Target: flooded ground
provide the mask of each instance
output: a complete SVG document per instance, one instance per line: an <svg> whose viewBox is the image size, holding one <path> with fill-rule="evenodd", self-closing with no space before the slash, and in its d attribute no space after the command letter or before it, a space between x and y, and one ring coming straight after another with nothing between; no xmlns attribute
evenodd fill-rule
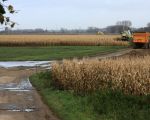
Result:
<svg viewBox="0 0 150 120"><path fill-rule="evenodd" d="M19 91L17 92L21 91L19 92L24 91L29 91L33 89L32 85L29 80L29 78L25 78L21 80L18 84L16 83L0 84L0 91L4 90L3 91L5 90L12 91Z"/></svg>
<svg viewBox="0 0 150 120"><path fill-rule="evenodd" d="M46 68L50 68L50 66L53 61L17 61L15 62L0 62L0 67L3 68L7 68L22 67L39 67Z"/></svg>

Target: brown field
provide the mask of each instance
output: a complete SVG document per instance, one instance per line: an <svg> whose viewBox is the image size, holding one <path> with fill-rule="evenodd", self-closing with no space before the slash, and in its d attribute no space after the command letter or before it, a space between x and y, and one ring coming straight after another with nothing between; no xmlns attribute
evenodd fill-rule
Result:
<svg viewBox="0 0 150 120"><path fill-rule="evenodd" d="M55 45L62 46L106 46L104 45L111 46L128 46L128 42L118 41L116 40L121 37L118 35L1 35L0 38L0 46L46 46L51 45L51 46Z"/></svg>
<svg viewBox="0 0 150 120"><path fill-rule="evenodd" d="M66 89L73 90L78 93L89 93L98 90L110 89L113 90L119 90L126 94L141 95L145 95L150 94L150 56L144 56L142 57L130 57L132 58L127 57L121 58L100 60L87 60L87 59L79 61L80 60L74 60L72 61L68 60L64 60L62 64L58 63L53 64L52 69L52 76L55 86L56 86L62 89Z"/></svg>

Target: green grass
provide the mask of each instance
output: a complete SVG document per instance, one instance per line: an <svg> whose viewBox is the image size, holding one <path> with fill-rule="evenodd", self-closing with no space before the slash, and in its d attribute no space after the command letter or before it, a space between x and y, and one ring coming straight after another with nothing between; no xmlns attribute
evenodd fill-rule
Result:
<svg viewBox="0 0 150 120"><path fill-rule="evenodd" d="M60 91L56 89L55 89L51 86L50 75L49 73L40 73L42 74L33 75L30 79L30 80L32 83L40 93L43 97L44 100L48 105L54 112L57 116L63 120L99 120L97 119L96 119L96 115L90 106L87 106L85 105L87 101L87 97L82 97L73 95L71 92L65 91Z"/></svg>
<svg viewBox="0 0 150 120"><path fill-rule="evenodd" d="M125 95L120 92L112 91L102 91L96 92L92 94L83 96L76 95L71 91L67 91L59 90L54 87L52 83L51 76L50 72L43 72L45 73L41 73L33 75L30 79L33 85L38 89L44 100L53 111L63 120L148 120L150 117L150 96L137 96Z"/></svg>
<svg viewBox="0 0 150 120"><path fill-rule="evenodd" d="M104 54L110 52L115 52L121 49L125 48L126 47L114 46L51 46L47 47L0 47L0 61L17 61L34 60L55 60L55 59L59 60L65 58L71 58L76 57L80 58L84 56L91 56L95 55Z"/></svg>

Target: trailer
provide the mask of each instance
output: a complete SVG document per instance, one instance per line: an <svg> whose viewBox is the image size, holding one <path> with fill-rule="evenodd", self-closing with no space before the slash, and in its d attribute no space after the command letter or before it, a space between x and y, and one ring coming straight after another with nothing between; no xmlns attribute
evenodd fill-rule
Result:
<svg viewBox="0 0 150 120"><path fill-rule="evenodd" d="M132 39L133 48L146 48L146 49L150 48L150 33L148 32L135 32L137 33L133 33L133 41Z"/></svg>

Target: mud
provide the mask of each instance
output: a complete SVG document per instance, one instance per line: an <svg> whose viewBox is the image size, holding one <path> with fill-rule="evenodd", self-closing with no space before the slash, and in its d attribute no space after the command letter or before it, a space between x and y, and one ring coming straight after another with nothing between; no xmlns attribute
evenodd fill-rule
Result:
<svg viewBox="0 0 150 120"><path fill-rule="evenodd" d="M42 102L41 98L31 84L28 78L33 74L42 70L50 69L51 68L50 63L46 62L47 61L43 62L36 63L29 61L31 62L0 62L0 120L58 120L58 118L54 115L52 111L50 111L48 107ZM140 49L132 50L134 49L125 49L127 50L120 51L113 53L90 58L91 59L103 59L117 57L142 57L148 55L150 55L150 50Z"/></svg>
<svg viewBox="0 0 150 120"><path fill-rule="evenodd" d="M41 67L46 68L44 67L49 68L50 66L50 64L54 61L16 61L14 62L0 62L0 67L5 68L12 68L21 67L19 68L23 67L23 68L27 67L31 68L32 67Z"/></svg>
<svg viewBox="0 0 150 120"><path fill-rule="evenodd" d="M0 84L0 91L4 90L13 91L17 91L15 92L19 91L17 92L21 91L19 92L25 91L29 91L33 89L33 88L28 78L24 78L26 79L22 79L18 84L16 83Z"/></svg>
<svg viewBox="0 0 150 120"><path fill-rule="evenodd" d="M126 55L133 51L133 49L131 49L127 48L129 49L124 49L116 52L114 53L110 53L102 55L100 55L93 57L89 57L85 59L99 59L100 60L105 59L118 57Z"/></svg>
<svg viewBox="0 0 150 120"><path fill-rule="evenodd" d="M115 58L119 58L130 57L128 58L142 57L150 55L150 49L124 49L126 50L121 50L117 52L108 54L95 57L87 58L90 59L97 59L101 60L102 59Z"/></svg>
<svg viewBox="0 0 150 120"><path fill-rule="evenodd" d="M52 111L50 111L48 107L42 102L41 98L38 94L37 92L32 86L28 78L29 78L29 76L37 72L36 68L29 69L23 68L25 69L15 68L0 68L0 120L58 120L58 118L54 115ZM37 70L39 71L43 70L41 69Z"/></svg>
<svg viewBox="0 0 150 120"><path fill-rule="evenodd" d="M150 49L133 49L132 51L128 53L121 56L119 57L142 57L150 55Z"/></svg>

